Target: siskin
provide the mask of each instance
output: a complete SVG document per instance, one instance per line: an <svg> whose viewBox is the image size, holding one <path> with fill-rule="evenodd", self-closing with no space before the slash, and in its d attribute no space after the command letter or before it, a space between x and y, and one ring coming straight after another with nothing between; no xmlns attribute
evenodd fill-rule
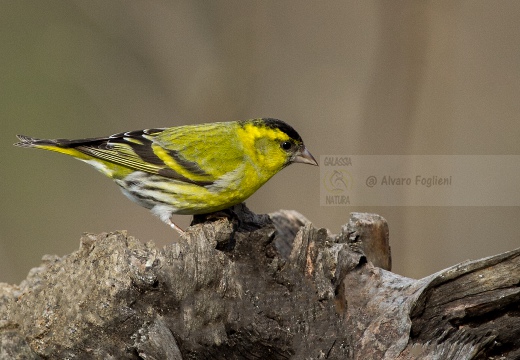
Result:
<svg viewBox="0 0 520 360"><path fill-rule="evenodd" d="M168 128L159 128L121 133L107 137L74 140L60 139L47 140L18 135L19 141L15 146L39 148L70 155L91 165L116 182L127 197L138 204L149 209L164 222L182 234L182 230L171 221L172 214L196 215L219 211L242 202L249 197L280 170L294 162L319 165L304 145L300 136L291 126L280 120L264 118L251 120L190 125Z"/></svg>

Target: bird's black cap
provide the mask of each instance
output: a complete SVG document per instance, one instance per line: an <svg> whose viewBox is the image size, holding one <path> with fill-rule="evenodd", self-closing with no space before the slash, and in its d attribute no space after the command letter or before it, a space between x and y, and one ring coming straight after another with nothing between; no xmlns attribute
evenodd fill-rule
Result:
<svg viewBox="0 0 520 360"><path fill-rule="evenodd" d="M270 118L264 118L262 119L261 119L267 127L279 129L279 130L284 132L285 133L291 138L299 142L302 142L302 139L295 129L283 121L278 119Z"/></svg>

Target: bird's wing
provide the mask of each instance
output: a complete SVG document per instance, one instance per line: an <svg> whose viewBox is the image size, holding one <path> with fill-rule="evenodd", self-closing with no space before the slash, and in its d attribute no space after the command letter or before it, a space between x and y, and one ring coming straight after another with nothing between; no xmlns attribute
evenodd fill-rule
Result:
<svg viewBox="0 0 520 360"><path fill-rule="evenodd" d="M236 131L236 123L215 123L183 126L166 129L154 137L152 146L154 154L160 158L170 169L191 179L216 181L226 175L236 170L246 160L244 150Z"/></svg>
<svg viewBox="0 0 520 360"><path fill-rule="evenodd" d="M201 186L211 185L216 179L201 169L195 161L185 160L180 152L163 147L160 142L156 142L156 138L167 129L157 128L115 134L107 138L88 139L67 141L63 139L58 145L73 149L93 158L108 162L135 171L141 171L166 177L176 180ZM194 143L191 147L196 147L201 144ZM173 136L171 141L176 141Z"/></svg>

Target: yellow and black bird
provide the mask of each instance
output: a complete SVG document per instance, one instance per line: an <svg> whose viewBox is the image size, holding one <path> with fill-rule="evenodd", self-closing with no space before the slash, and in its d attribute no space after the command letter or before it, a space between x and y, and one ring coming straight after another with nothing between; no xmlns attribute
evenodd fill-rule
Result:
<svg viewBox="0 0 520 360"><path fill-rule="evenodd" d="M66 154L88 163L116 182L127 197L142 206L149 209L163 221L178 231L183 232L170 220L173 214L195 215L219 211L244 201L279 171L294 162L318 165L315 159L306 148L299 134L288 124L280 120L268 118L241 121L222 122L125 132L106 137L74 140L60 139L45 140L18 135L19 141L15 146L40 148Z"/></svg>

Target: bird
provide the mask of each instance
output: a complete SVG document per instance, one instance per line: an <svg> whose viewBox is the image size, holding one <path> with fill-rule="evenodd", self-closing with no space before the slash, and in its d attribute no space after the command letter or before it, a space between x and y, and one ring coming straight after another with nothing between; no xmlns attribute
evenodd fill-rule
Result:
<svg viewBox="0 0 520 360"><path fill-rule="evenodd" d="M78 139L40 139L17 134L19 141L15 146L48 150L72 156L91 165L116 183L130 200L148 209L181 235L185 232L172 221L173 214L188 215L208 214L223 210L246 200L279 171L293 163L301 163L318 166L317 162L305 146L301 137L295 129L282 120L270 118L260 118L238 121L220 122L123 132L106 137Z"/></svg>

